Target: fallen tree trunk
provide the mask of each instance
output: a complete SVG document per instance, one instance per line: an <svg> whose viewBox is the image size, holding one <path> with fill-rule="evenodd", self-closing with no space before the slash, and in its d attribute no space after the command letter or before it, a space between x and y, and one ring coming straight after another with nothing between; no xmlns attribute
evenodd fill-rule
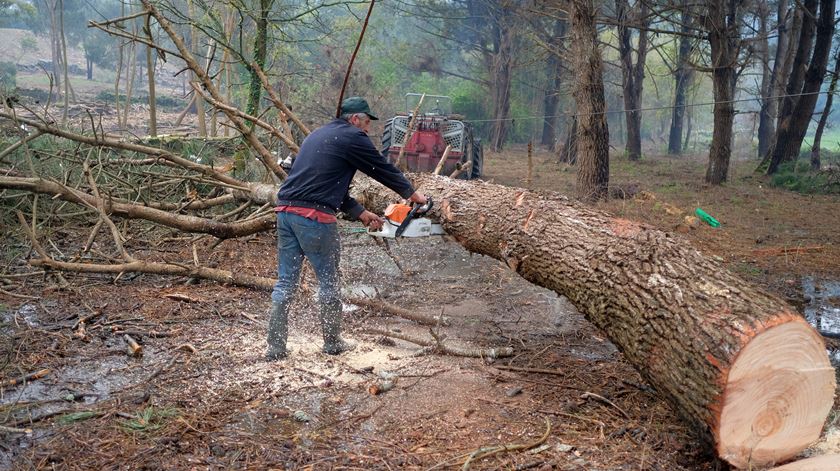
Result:
<svg viewBox="0 0 840 471"><path fill-rule="evenodd" d="M588 208L559 194L535 192L493 184L453 180L438 176L414 174L415 188L441 202L430 214L468 250L500 259L525 279L566 296L593 324L602 329L650 384L705 438L713 443L718 455L738 468L759 467L788 460L818 438L833 401L835 378L820 335L791 307L776 297L755 289L683 241L659 230ZM374 183L364 180L356 182L354 196L370 210L381 213L394 194Z"/></svg>

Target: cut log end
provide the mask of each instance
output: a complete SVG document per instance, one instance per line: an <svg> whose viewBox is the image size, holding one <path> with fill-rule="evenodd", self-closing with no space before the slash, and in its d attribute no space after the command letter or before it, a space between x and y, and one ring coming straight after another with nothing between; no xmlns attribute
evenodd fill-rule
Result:
<svg viewBox="0 0 840 471"><path fill-rule="evenodd" d="M824 341L805 321L793 321L770 328L756 335L740 352L733 363L726 382L719 424L716 436L719 455L738 468L773 465L791 458L818 439L832 404L835 385L835 373L826 355Z"/></svg>

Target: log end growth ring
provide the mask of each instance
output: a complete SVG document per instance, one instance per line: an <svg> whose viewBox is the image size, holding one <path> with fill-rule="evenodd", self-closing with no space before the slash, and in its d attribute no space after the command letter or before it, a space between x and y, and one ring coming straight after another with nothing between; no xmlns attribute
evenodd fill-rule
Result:
<svg viewBox="0 0 840 471"><path fill-rule="evenodd" d="M739 353L733 364L726 383L717 437L718 454L737 468L772 465L790 459L818 439L833 402L835 387L835 372L828 359L823 340L815 330L803 320L785 323L768 329L755 336Z"/></svg>

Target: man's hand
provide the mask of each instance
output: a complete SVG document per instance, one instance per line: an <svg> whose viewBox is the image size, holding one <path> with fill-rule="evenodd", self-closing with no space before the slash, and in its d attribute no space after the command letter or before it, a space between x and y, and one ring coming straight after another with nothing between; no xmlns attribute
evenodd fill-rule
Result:
<svg viewBox="0 0 840 471"><path fill-rule="evenodd" d="M415 191L409 198L408 200L411 202L417 203L423 205L421 204L426 204L427 200L426 196L421 193Z"/></svg>
<svg viewBox="0 0 840 471"><path fill-rule="evenodd" d="M360 214L358 218L364 225L370 229L374 230L378 230L383 226L384 219L369 211L365 210Z"/></svg>

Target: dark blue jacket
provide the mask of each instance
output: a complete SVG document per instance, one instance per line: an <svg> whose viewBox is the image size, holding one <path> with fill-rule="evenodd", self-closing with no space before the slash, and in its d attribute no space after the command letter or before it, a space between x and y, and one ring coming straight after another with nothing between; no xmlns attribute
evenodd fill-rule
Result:
<svg viewBox="0 0 840 471"><path fill-rule="evenodd" d="M314 208L332 214L340 210L357 219L364 209L358 202L349 195L349 186L357 170L361 171L395 192L404 198L410 197L414 192L412 185L399 170L377 151L367 134L344 119L336 119L311 133L303 142L287 178L278 192L279 205L287 205Z"/></svg>

